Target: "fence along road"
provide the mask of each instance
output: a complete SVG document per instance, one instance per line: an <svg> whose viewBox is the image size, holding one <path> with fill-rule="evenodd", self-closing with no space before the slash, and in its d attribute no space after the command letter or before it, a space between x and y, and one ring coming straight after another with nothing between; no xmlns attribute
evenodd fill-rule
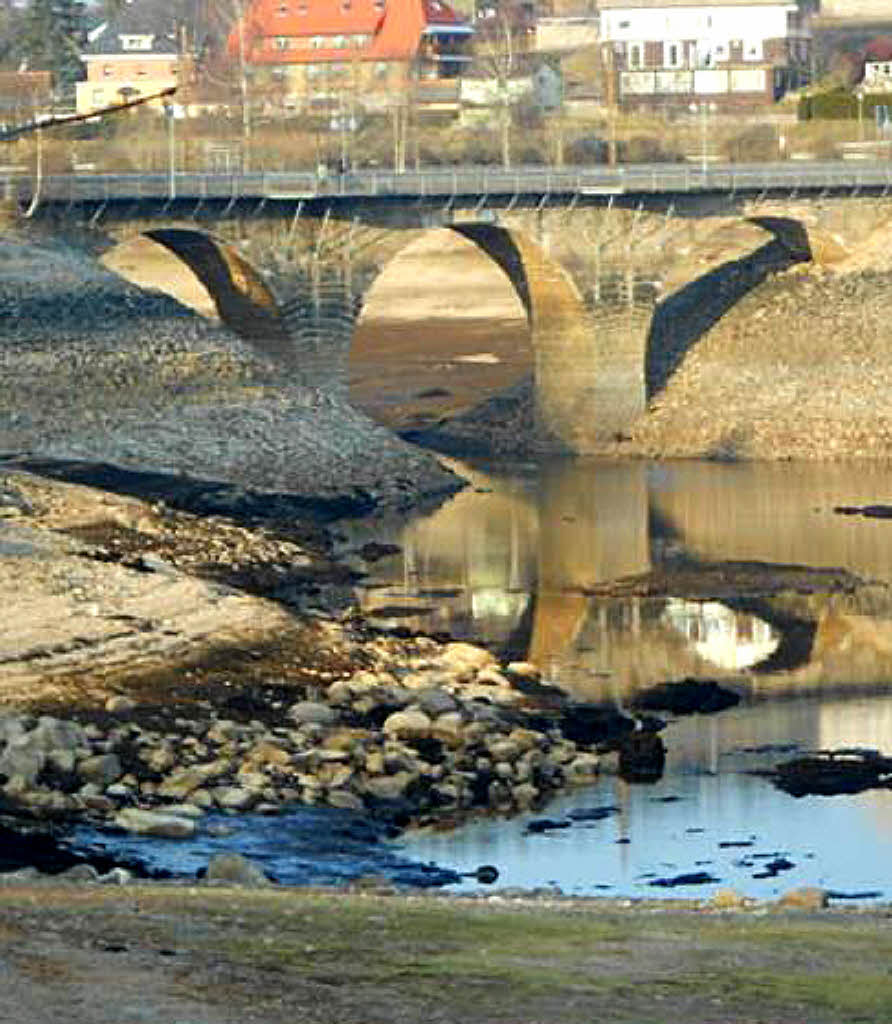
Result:
<svg viewBox="0 0 892 1024"><path fill-rule="evenodd" d="M138 174L74 174L35 176L0 171L0 193L22 204L115 202L133 200L204 200L263 201L326 200L352 203L378 200L446 199L509 200L513 197L537 197L556 201L615 196L633 198L706 194L758 195L776 193L831 194L835 195L888 194L892 191L892 163L879 161L837 161L806 163L714 164L706 168L683 164L648 164L582 168L455 166L397 173L367 169L321 176L311 172L262 172L243 174L174 173Z"/></svg>

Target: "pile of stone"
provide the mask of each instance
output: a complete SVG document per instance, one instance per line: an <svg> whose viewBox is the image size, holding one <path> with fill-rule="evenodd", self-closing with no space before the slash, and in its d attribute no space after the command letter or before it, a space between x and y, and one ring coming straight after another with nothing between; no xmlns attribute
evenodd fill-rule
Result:
<svg viewBox="0 0 892 1024"><path fill-rule="evenodd" d="M223 717L215 713L177 718L164 731L138 724L138 710L126 696L109 699L107 725L16 713L0 717L0 773L5 810L40 818L88 819L136 833L185 838L193 835L206 811L272 813L291 803L319 804L371 814L401 826L442 816L456 818L477 808L507 812L532 808L550 793L569 783L589 781L600 769L600 756L566 737L549 719L525 714L523 697L511 678L536 672L526 664L509 665L503 672L488 651L465 643L438 644L417 641L426 654L391 670L362 670L330 683L313 697L282 706L280 724Z"/></svg>

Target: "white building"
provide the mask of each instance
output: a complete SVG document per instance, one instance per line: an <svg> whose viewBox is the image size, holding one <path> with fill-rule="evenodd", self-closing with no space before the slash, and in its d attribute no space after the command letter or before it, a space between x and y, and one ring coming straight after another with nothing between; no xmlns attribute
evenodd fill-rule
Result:
<svg viewBox="0 0 892 1024"><path fill-rule="evenodd" d="M723 106L748 106L771 103L786 91L806 82L811 55L810 5L807 0L726 0L707 2L700 0L601 0L601 37L618 78L618 98L623 104L686 104L694 100L716 101Z"/></svg>
<svg viewBox="0 0 892 1024"><path fill-rule="evenodd" d="M866 60L862 85L865 92L892 92L892 60Z"/></svg>

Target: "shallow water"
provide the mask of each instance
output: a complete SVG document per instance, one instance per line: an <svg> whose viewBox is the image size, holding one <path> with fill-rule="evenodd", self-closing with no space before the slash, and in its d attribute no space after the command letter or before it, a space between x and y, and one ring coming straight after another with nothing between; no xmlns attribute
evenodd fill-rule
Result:
<svg viewBox="0 0 892 1024"><path fill-rule="evenodd" d="M643 688L688 677L717 680L743 696L739 708L672 720L663 734L668 753L665 775L655 786L629 785L612 776L555 800L542 811L506 821L482 820L448 834L411 835L402 840L406 854L466 871L488 861L500 868L500 884L527 887L556 885L569 892L621 895L706 895L723 884L755 896L768 896L796 885L819 884L841 894L892 894L892 792L875 790L855 796L792 798L749 770L769 768L801 751L861 746L892 753L892 530L891 521L838 513L837 507L878 505L892 499L892 467L886 465L608 464L575 460L544 466L467 470L475 485L440 509L382 537L400 544L402 553L376 564L360 595L363 607L380 625L441 632L485 641L502 656L529 658L544 668L546 678L580 699L612 702L625 710ZM740 594L728 562L758 570ZM572 825L529 835L526 823L544 817ZM635 595L629 580L657 577L657 596ZM690 873L709 877L696 885L654 885ZM597 820L575 821L569 816L591 808L612 808ZM834 584L791 568L840 571Z"/></svg>
<svg viewBox="0 0 892 1024"><path fill-rule="evenodd" d="M363 874L383 875L401 884L443 885L452 892L480 887L463 874L490 863L499 869L498 887L558 887L570 894L625 896L706 896L723 885L765 899L799 885L821 885L843 898L892 899L892 790L873 790L854 796L793 798L751 771L769 768L801 751L861 747L892 751L892 521L837 513L836 507L876 505L892 500L892 466L598 463L579 461L467 471L474 484L436 511L409 522L347 526L349 548L371 539L398 543L399 553L374 563L356 596L379 626L443 633L485 642L502 657L529 658L544 668L545 678L579 699L608 702L628 711L640 692L655 684L691 677L717 681L742 697L739 706L719 713L670 719L663 734L667 749L666 773L655 785L633 785L609 774L522 817L477 820L449 833L409 833L394 841L341 811L303 807L281 817L211 818L195 842L112 840L114 850L144 858L153 868L191 875L216 851L236 849L256 859L279 881L295 884L340 883ZM78 842L110 841L80 829Z"/></svg>

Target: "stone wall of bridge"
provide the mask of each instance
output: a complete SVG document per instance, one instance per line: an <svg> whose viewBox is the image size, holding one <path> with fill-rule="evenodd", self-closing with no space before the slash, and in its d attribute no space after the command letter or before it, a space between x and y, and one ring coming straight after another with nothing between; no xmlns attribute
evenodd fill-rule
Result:
<svg viewBox="0 0 892 1024"><path fill-rule="evenodd" d="M432 227L446 227L473 241L505 274L527 313L535 359L535 445L540 449L592 452L628 432L701 334L741 296L775 270L806 259L844 267L857 262L860 253L892 250L892 200L873 198L767 199L743 202L727 197L679 209L650 210L606 201L602 205L497 209L454 206L400 210L383 219L330 209L308 216L300 207L172 222L159 216L94 219L88 234L98 246L143 233L168 247L189 266L213 297L222 320L303 384L345 389L351 338L372 284L395 255Z"/></svg>

